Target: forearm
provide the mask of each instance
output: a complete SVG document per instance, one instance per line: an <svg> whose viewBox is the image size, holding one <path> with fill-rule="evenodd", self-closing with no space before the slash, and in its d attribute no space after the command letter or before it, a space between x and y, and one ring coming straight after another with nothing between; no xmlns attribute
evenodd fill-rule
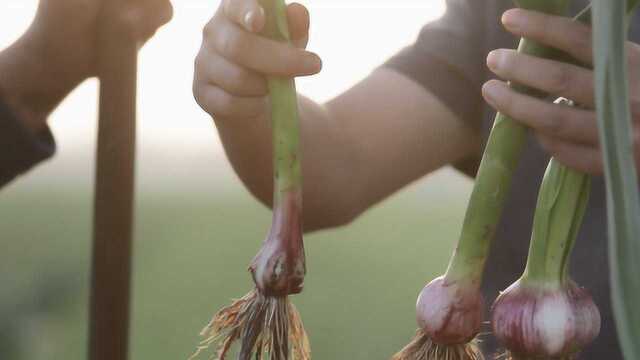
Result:
<svg viewBox="0 0 640 360"><path fill-rule="evenodd" d="M316 103L300 95L299 104L303 158L303 185L305 209L304 213L305 229L309 231L321 228L337 226L354 217L352 201L348 196L344 182L348 178L349 164L353 162L353 153L345 132L341 131L340 121L332 117L327 106ZM270 120L267 116L248 119L235 119L231 121L220 121L216 123L220 137L228 157L234 169L249 191L267 206L271 206L273 190L272 151Z"/></svg>
<svg viewBox="0 0 640 360"><path fill-rule="evenodd" d="M56 78L45 71L56 69L50 62L46 63L37 58L37 48L27 34L10 47L0 53L0 144L4 150L0 156L0 188L27 171L36 164L50 157L55 152L55 144L51 135L46 126L46 119L48 114L54 106L68 91L51 86L51 80Z"/></svg>
<svg viewBox="0 0 640 360"><path fill-rule="evenodd" d="M346 224L370 207L413 181L438 168L466 157L480 154L480 140L476 132L457 118L442 102L415 82L392 70L380 69L346 92L324 105L319 105L301 97L300 104L303 156L303 177L305 230L309 231ZM272 182L270 129L268 118L219 121L220 135L232 165L250 191L266 204L271 204Z"/></svg>
<svg viewBox="0 0 640 360"><path fill-rule="evenodd" d="M43 54L44 39L40 39L31 32L27 32L16 42L0 53L0 92L5 100L22 121L31 129L37 132L43 129L46 125L46 119L49 114L66 95L81 81L82 77L74 73L74 69L64 68L55 65L56 61Z"/></svg>

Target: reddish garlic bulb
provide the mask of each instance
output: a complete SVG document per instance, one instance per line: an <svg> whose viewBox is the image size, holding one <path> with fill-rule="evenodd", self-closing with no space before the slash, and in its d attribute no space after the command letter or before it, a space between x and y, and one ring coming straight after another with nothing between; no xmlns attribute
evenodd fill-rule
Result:
<svg viewBox="0 0 640 360"><path fill-rule="evenodd" d="M564 286L553 288L542 288L529 285L521 281L516 282L500 295L493 306L492 325L495 336L515 355L522 354L532 356L557 359L567 357L583 348L594 340L599 335L601 320L599 311L586 290L577 286L574 282L569 280Z"/></svg>
<svg viewBox="0 0 640 360"><path fill-rule="evenodd" d="M259 252L253 259L249 268L255 283L261 293L267 296L283 296L300 293L303 288L303 282L306 271L301 214L301 197L298 191L292 191L283 194L281 200L275 206L272 227Z"/></svg>
<svg viewBox="0 0 640 360"><path fill-rule="evenodd" d="M429 338L435 343L443 345L453 345L464 344L470 341L479 333L483 315L483 298L478 288L461 282L448 280L444 277L439 277L427 284L419 295L416 306L418 324Z"/></svg>
<svg viewBox="0 0 640 360"><path fill-rule="evenodd" d="M534 217L532 236L526 267L521 278L500 295L493 305L492 325L496 338L517 358L565 359L570 358L595 339L599 333L601 320L599 312L587 291L579 287L569 277L569 259L578 235L583 216L585 212L591 187L589 176L571 169L552 159L543 178Z"/></svg>

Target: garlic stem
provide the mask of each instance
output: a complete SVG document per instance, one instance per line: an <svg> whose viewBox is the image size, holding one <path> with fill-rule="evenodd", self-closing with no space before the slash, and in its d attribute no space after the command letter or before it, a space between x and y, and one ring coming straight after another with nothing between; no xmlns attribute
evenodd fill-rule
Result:
<svg viewBox="0 0 640 360"><path fill-rule="evenodd" d="M521 280L537 282L549 286L553 284L559 285L568 279L568 271L569 257L576 239L587 206L590 190L590 179L588 175L569 168L561 164L556 159L551 159L544 177L541 187L536 208L529 254L525 271Z"/></svg>

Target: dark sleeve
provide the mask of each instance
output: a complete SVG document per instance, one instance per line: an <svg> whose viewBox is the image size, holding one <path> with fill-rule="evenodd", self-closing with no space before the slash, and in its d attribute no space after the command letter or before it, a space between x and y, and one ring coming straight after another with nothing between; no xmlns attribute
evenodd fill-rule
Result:
<svg viewBox="0 0 640 360"><path fill-rule="evenodd" d="M415 43L405 48L386 62L384 66L394 69L419 83L438 98L461 119L475 129L479 130L483 120L483 102L481 94L481 86L486 76L485 61L486 5L484 1L474 0L448 0L446 13L440 19L428 24L424 27ZM455 165L466 173L475 173L480 154Z"/></svg>
<svg viewBox="0 0 640 360"><path fill-rule="evenodd" d="M24 173L37 163L52 156L55 150L55 143L52 135L48 128L39 133L35 133L26 127L17 117L3 100L0 97L0 186L1 188L19 175Z"/></svg>

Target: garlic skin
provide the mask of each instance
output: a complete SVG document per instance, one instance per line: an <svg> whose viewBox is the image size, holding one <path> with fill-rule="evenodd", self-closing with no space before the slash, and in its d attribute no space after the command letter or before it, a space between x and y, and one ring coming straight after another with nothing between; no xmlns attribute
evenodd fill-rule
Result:
<svg viewBox="0 0 640 360"><path fill-rule="evenodd" d="M492 326L495 337L513 354L530 357L540 357L556 359L571 355L588 345L599 335L601 320L599 310L586 290L577 286L574 282L569 280L561 286L550 288L536 287L519 280L502 293L493 305L492 316Z"/></svg>
<svg viewBox="0 0 640 360"><path fill-rule="evenodd" d="M439 277L427 284L419 295L416 306L418 325L433 342L442 345L451 345L464 344L472 340L479 333L483 315L483 299L478 288L461 282L448 280L444 277Z"/></svg>
<svg viewBox="0 0 640 360"><path fill-rule="evenodd" d="M255 284L262 294L268 296L285 296L300 293L303 289L304 277L306 273L306 266L303 239L301 208L301 197L299 191L293 191L284 194L274 210L272 226L259 252L253 259L249 268Z"/></svg>

